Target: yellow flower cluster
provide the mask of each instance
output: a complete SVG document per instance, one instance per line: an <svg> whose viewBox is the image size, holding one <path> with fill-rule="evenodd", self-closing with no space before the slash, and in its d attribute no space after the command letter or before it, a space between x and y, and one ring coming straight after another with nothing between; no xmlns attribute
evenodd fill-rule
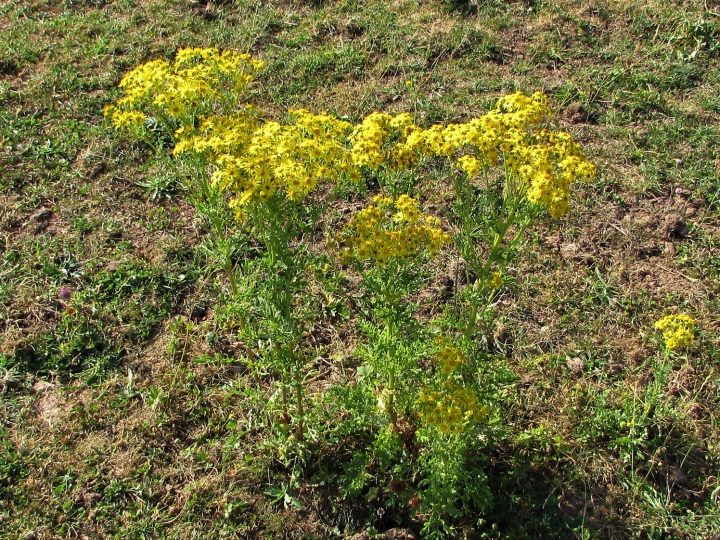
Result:
<svg viewBox="0 0 720 540"><path fill-rule="evenodd" d="M470 422L482 420L487 414L487 408L480 404L475 393L464 387L457 380L450 378L442 383L439 390L423 390L417 402L420 417L425 423L437 426L442 433L457 434L461 433Z"/></svg>
<svg viewBox="0 0 720 540"><path fill-rule="evenodd" d="M375 112L368 116L353 131L351 138L353 163L373 169L385 165L393 169L403 169L413 167L422 155L454 157L455 165L472 177L485 168L495 166L502 155L507 170L519 176L528 186L527 198L532 202L546 205L554 218L564 215L568 209L569 187L575 180L592 178L596 173L595 167L587 160L580 146L566 133L543 130L534 133L532 129L551 113L546 96L538 92L530 96L519 92L500 98L495 108L485 115L461 124L437 125L424 129L414 124L410 116L405 113L396 116Z"/></svg>
<svg viewBox="0 0 720 540"><path fill-rule="evenodd" d="M463 124L452 124L442 129L433 126L424 137L426 153L449 156L459 152L464 154L455 161L456 165L470 176L474 176L484 168L495 165L502 154L506 170L519 176L528 186L527 198L532 202L546 205L553 217L560 217L568 211L569 187L576 179L590 179L596 174L595 168L586 158L581 148L568 133L545 131L533 132L532 128L540 123L543 117L551 115L546 96L538 92L529 97L519 92L501 98L494 109L487 114Z"/></svg>
<svg viewBox="0 0 720 540"><path fill-rule="evenodd" d="M299 200L315 190L319 181L337 181L342 177L355 181L360 179L359 171L352 163L349 151L343 144L352 125L325 113L317 115L304 110L292 110L289 123L283 124L273 121L266 121L247 136L239 129L238 140L245 148L241 153L228 148L228 153L220 154L214 159L216 169L213 175L213 182L223 190L228 190L239 195L230 202L241 220L248 204L265 201L279 190L290 200ZM193 148L198 148L195 141Z"/></svg>
<svg viewBox="0 0 720 540"><path fill-rule="evenodd" d="M435 363L439 365L443 373L447 375L455 371L458 366L467 362L467 359L460 349L452 346L446 346L438 351L435 356Z"/></svg>
<svg viewBox="0 0 720 540"><path fill-rule="evenodd" d="M175 61L171 64L163 60L155 60L139 66L124 76L119 85L124 91L125 95L117 101L117 106L112 105L105 108L105 116L110 116L115 126L120 129L137 122L142 108L150 108L154 114L162 114L186 122L201 106L210 107L214 101L224 101L234 106L243 90L254 78L256 72L262 68L263 62L248 55L229 50L221 52L215 48L187 48L178 50ZM133 111L137 116L126 116Z"/></svg>
<svg viewBox="0 0 720 540"><path fill-rule="evenodd" d="M207 153L211 160L215 160L224 155L239 155L243 153L249 144L255 131L260 125L257 109L251 105L247 105L244 110L226 115L199 116L200 125L197 129L190 125L185 125L179 128L174 134L178 141L173 150L174 156L190 151L202 154Z"/></svg>
<svg viewBox="0 0 720 540"><path fill-rule="evenodd" d="M690 346L696 337L692 331L696 322L690 317L681 313L680 315L669 315L659 320L655 323L655 327L663 332L666 348L669 350L674 350Z"/></svg>
<svg viewBox="0 0 720 540"><path fill-rule="evenodd" d="M480 404L475 393L462 385L461 379L455 372L460 365L467 362L467 358L460 349L448 344L447 338L441 337L435 340L435 344L442 346L435 354L434 361L440 368L443 380L438 389L427 388L423 390L417 401L420 416L424 422L437 426L442 433L460 434L472 420L482 420L487 414L487 408Z"/></svg>
<svg viewBox="0 0 720 540"><path fill-rule="evenodd" d="M376 169L385 163L395 169L406 169L412 167L419 159L416 147L408 143L408 139L413 133L420 132L420 128L413 123L412 118L408 113L402 113L396 116L375 112L367 116L353 131L349 138L352 145L352 160L355 165Z"/></svg>
<svg viewBox="0 0 720 540"><path fill-rule="evenodd" d="M386 165L394 169L412 167L422 155L451 157L459 153L463 154L455 159L455 165L472 177L485 168L494 166L503 155L506 168L524 180L528 187L528 199L534 203L545 204L554 218L567 214L570 185L576 180L592 178L596 173L595 168L586 158L581 148L569 134L543 130L533 133L532 129L551 113L546 96L538 92L530 96L519 92L500 98L495 108L487 114L462 124L436 125L426 130L416 126L408 114L393 116L376 112L367 117L352 133L353 163L374 169Z"/></svg>
<svg viewBox="0 0 720 540"><path fill-rule="evenodd" d="M528 199L533 203L546 204L552 217L559 217L568 212L569 186L578 178L590 179L596 175L596 168L586 158L579 144L575 142L569 134L542 130L530 136L530 144L516 147L512 151L510 159L506 158L506 162L529 186Z"/></svg>
<svg viewBox="0 0 720 540"><path fill-rule="evenodd" d="M252 201L264 201L280 188L290 200L298 200L314 190L319 179L336 180L341 177L356 181L360 179L362 167L373 170L383 166L396 170L413 168L423 156L446 157L471 177L502 160L505 170L523 180L529 201L547 206L552 216L558 217L567 213L570 186L575 180L595 176L595 169L569 134L535 129L543 119L551 113L546 96L538 92L529 97L519 92L501 98L493 110L468 122L423 128L415 125L409 113L394 115L374 111L356 126L327 114L315 115L303 110L290 111L290 123L262 122L261 114L250 105L235 113L241 94L264 63L247 55L228 50L188 48L178 50L173 64L159 59L141 65L127 74L119 84L126 95L104 110L117 128L132 128L145 122L147 115L181 127L174 133L178 141L174 154L192 151L208 155L216 168L215 181L238 195L233 204L241 216L245 206Z"/></svg>
<svg viewBox="0 0 720 540"><path fill-rule="evenodd" d="M440 220L432 216L424 216L420 210L418 201L404 194L396 199L380 195L373 198L374 203L354 215L344 229L339 239L342 246L341 258L346 261L354 257L363 260L373 260L382 265L387 264L393 257L404 258L412 257L426 248L432 257L437 254L440 248L451 240L450 236L438 227Z"/></svg>
<svg viewBox="0 0 720 540"><path fill-rule="evenodd" d="M110 116L113 126L118 129L132 128L144 124L146 120L146 115L139 111L123 111L111 106L105 108L104 113L106 116Z"/></svg>

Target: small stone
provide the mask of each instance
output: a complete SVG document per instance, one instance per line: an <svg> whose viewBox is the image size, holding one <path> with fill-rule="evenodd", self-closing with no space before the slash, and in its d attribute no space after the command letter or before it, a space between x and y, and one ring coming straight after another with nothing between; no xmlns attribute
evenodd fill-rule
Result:
<svg viewBox="0 0 720 540"><path fill-rule="evenodd" d="M558 249L561 243L561 237L558 235L550 235L542 240L542 243L548 247L554 249Z"/></svg>
<svg viewBox="0 0 720 540"><path fill-rule="evenodd" d="M585 369L586 365L584 361L577 357L572 358L567 356L567 366L570 370L570 371L576 375L581 375Z"/></svg>
<svg viewBox="0 0 720 540"><path fill-rule="evenodd" d="M575 102L569 105L565 111L564 115L567 121L573 124L577 124L587 122L590 118L590 116L582 104L583 103Z"/></svg>
<svg viewBox="0 0 720 540"><path fill-rule="evenodd" d="M99 162L93 166L91 170L87 174L88 179L94 179L105 172L106 172L107 168L107 164L104 162Z"/></svg>
<svg viewBox="0 0 720 540"><path fill-rule="evenodd" d="M35 382L32 388L33 392L37 394L47 391L55 387L52 383L43 380L39 380Z"/></svg>
<svg viewBox="0 0 720 540"><path fill-rule="evenodd" d="M566 243L561 246L560 249L561 256L565 259L570 261L581 262L588 264L590 264L595 261L592 255L586 252L576 243Z"/></svg>
<svg viewBox="0 0 720 540"><path fill-rule="evenodd" d="M634 217L635 223L644 228L651 229L655 228L657 225L657 220L656 216L649 214L640 214Z"/></svg>

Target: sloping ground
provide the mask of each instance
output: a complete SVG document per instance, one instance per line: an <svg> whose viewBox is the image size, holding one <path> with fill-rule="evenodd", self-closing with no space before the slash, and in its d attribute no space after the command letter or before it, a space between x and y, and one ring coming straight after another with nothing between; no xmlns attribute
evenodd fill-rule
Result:
<svg viewBox="0 0 720 540"><path fill-rule="evenodd" d="M356 121L373 110L413 112L422 125L463 120L487 110L500 95L518 90L547 92L557 113L553 123L579 139L601 172L596 180L577 187L570 215L560 220L543 219L528 233L522 259L512 268L514 284L504 292L484 331L507 435L478 458L493 493L493 506L483 515L456 521L460 538L716 538L720 533L718 404L720 388L718 113L720 109L720 6L710 2L573 1L515 2L220 2L8 1L0 7L0 408L0 532L7 538L331 538L420 526L422 519L403 498L393 492L387 471L375 471L376 485L357 499L342 496L333 477L353 453L338 433L310 444L302 478L283 498L270 489L289 484L291 471L281 462L285 442L269 438L264 427L267 381L255 381L244 368L244 346L225 328L219 296L228 287L204 248L208 240L170 170L143 145L129 142L104 122L102 107L118 97L117 82L132 66L159 57L170 59L179 46L213 46L249 51L267 64L248 98L280 119L289 106L331 111ZM318 340L325 360L318 368L316 400L325 382L354 380L354 344L359 338L352 318L338 318ZM696 345L685 354L664 357L654 322L673 310L696 319ZM439 280L420 301L419 315L429 320L440 311ZM429 205L443 201L443 174L424 193ZM323 299L324 313L336 309L335 299ZM438 273L453 275L449 258Z"/></svg>

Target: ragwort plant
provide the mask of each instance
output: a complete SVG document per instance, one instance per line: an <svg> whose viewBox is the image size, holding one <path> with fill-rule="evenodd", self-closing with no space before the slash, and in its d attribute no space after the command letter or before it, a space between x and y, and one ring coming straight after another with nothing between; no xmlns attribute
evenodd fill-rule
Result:
<svg viewBox="0 0 720 540"><path fill-rule="evenodd" d="M238 294L232 261L233 245L229 238L219 187L209 181L207 174L209 166L220 149L226 152L242 152L258 123L257 112L250 104L238 110L238 103L245 89L263 66L264 62L230 50L221 52L215 48L189 48L178 50L173 63L162 60L154 60L138 66L123 77L119 84L124 94L115 104L106 106L104 113L117 129L128 131L133 137L144 142L154 150L156 158L167 167L177 170L190 178L185 187L200 216L209 224L217 254L230 282L233 294ZM166 145L173 145L173 154L177 156L183 154L184 160L170 160L163 150ZM223 136L201 140L201 136L222 126ZM191 147L195 152L185 153Z"/></svg>
<svg viewBox="0 0 720 540"><path fill-rule="evenodd" d="M259 373L277 374L285 424L295 423L297 438L303 439L306 402L304 386L310 348L305 341L315 319L305 291L306 277L318 257L307 244L334 189L352 183L363 188L363 178L374 177L382 188L369 205L349 219L339 234L329 235L332 257L360 273L368 301L362 323L368 341L361 378L386 419L370 451L386 457L381 462L413 477L418 490L410 506L429 516L424 531L429 537L453 534L453 525L443 519L482 512L490 500L479 466L471 460L491 404L478 377L477 359L484 357L473 338L478 324L497 297L525 230L546 210L554 219L568 212L570 186L575 180L591 178L596 170L570 135L540 127L551 112L545 95L516 93L500 99L493 110L465 123L423 128L408 114L372 113L356 125L328 114L291 109L283 122L266 119L256 107L242 102L242 93L263 63L246 55L214 49L180 49L173 64L155 60L133 70L120 83L126 95L105 110L117 128L127 130L159 152L170 141L176 165L188 179L185 186L200 215L208 221L231 289L227 326L245 339L249 364ZM448 336L436 343L431 366L422 363L432 349L429 336L438 330L423 327L415 317L411 295L418 290L426 262L452 241L466 264L467 276L455 320L465 321L449 328ZM436 217L424 215L412 191L422 180L420 165L434 165L442 159L451 162L455 200L447 233ZM259 258L238 264L225 211L229 208L240 226L264 246ZM410 438L421 452L396 452ZM294 420L290 414L290 393L294 393ZM362 480L355 482L355 492L362 488ZM325 184L322 195L313 195Z"/></svg>
<svg viewBox="0 0 720 540"><path fill-rule="evenodd" d="M418 458L418 489L419 509L429 514L421 532L429 538L443 538L457 533L446 519L475 515L488 509L491 501L491 494L487 486L485 474L476 459L472 458L472 451L477 449L482 430L490 410L481 400L480 388L475 380L477 375L468 356L442 336L435 340L435 350L432 362L435 376L422 388L416 401L420 424L415 437L421 449Z"/></svg>
<svg viewBox="0 0 720 540"><path fill-rule="evenodd" d="M529 97L519 92L500 99L495 108L486 114L462 124L438 125L425 129L415 124L409 114L403 113L396 116L380 113L372 113L356 127L351 138L356 163L366 168L379 171L381 177L390 178L400 170L410 170L413 177L423 159L442 158L450 160L457 171L453 178L455 225L453 239L459 253L466 260L471 286L462 292L470 307L464 334L465 339L471 339L478 320L500 288L504 271L526 229L545 207L554 219L563 216L569 209L570 185L576 180L593 178L596 169L586 158L580 146L569 134L539 128L542 121L552 113L545 96L538 92Z"/></svg>
<svg viewBox="0 0 720 540"><path fill-rule="evenodd" d="M265 246L263 262L265 278L241 294L254 291L262 302L256 305L250 297L240 330L250 343L265 343L260 355L261 364L280 372L283 413L288 418L288 382L295 389L297 434L301 440L304 432L304 399L303 384L306 368L302 339L312 315L303 315L298 306L304 287L304 276L313 258L305 243L296 240L305 232L312 234L323 205L307 197L323 183L340 181L353 176L348 166L347 153L340 145L351 125L325 114L316 115L304 110L290 111L287 123L268 121L258 128L241 148L227 147L218 142L212 150L210 160L215 169L210 184L220 192L230 194L229 206L233 209L236 220L247 225L252 235ZM217 140L232 139L234 129L220 124L216 127L179 143L181 153L191 150L202 152Z"/></svg>
<svg viewBox="0 0 720 540"><path fill-rule="evenodd" d="M371 336L370 365L382 379L378 397L379 406L386 411L393 428L397 429L398 423L397 395L401 396L401 409L406 409L409 404L406 384L398 380L412 372L416 361L408 344L416 340L417 325L411 309L404 297L418 287L418 261L424 254L436 256L441 246L451 239L439 226L439 218L423 215L416 200L404 194L396 199L382 195L374 196L373 203L354 215L345 227L338 241L341 247L340 258L346 262L355 261L355 267L363 277L363 283L370 296L373 320L366 321L366 329Z"/></svg>

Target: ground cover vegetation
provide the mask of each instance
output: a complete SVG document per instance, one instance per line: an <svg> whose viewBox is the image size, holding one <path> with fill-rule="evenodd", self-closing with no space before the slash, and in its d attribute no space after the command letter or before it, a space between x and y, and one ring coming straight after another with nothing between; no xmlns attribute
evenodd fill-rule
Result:
<svg viewBox="0 0 720 540"><path fill-rule="evenodd" d="M71 1L8 1L0 7L0 195L2 339L0 343L0 532L6 538L344 538L715 538L719 532L718 321L718 48L720 8L711 2L327 2L323 3Z"/></svg>

